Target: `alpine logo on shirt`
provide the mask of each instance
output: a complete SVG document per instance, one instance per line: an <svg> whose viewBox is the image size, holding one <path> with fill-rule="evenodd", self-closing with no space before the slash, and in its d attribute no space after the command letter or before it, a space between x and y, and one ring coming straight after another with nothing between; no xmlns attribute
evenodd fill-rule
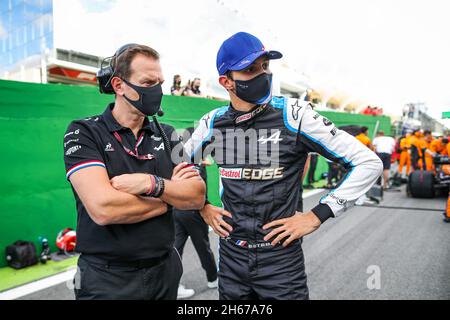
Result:
<svg viewBox="0 0 450 320"><path fill-rule="evenodd" d="M165 150L165 147L163 141L158 147L154 147L154 150L158 151L161 150Z"/></svg>
<svg viewBox="0 0 450 320"><path fill-rule="evenodd" d="M266 144L269 142L273 142L271 143L277 144L277 143L282 141L283 140L280 136L281 132L282 131L278 130L277 131L270 136L271 137L266 138L263 136L259 138L258 142L259 142L262 144Z"/></svg>

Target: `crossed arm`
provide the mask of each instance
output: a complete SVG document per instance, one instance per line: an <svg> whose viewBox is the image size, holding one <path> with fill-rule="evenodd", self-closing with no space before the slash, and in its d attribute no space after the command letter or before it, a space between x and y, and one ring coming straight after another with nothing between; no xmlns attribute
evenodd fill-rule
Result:
<svg viewBox="0 0 450 320"><path fill-rule="evenodd" d="M150 179L148 174L128 174L115 177L110 180L105 169L101 167L89 167L71 174L70 181L93 221L100 225L121 224L131 224L140 222L166 213L168 204L181 209L198 209L204 206L206 186L196 171L190 168L184 168L185 162L175 167L171 180L165 180L165 191L159 199L139 196L148 189Z"/></svg>

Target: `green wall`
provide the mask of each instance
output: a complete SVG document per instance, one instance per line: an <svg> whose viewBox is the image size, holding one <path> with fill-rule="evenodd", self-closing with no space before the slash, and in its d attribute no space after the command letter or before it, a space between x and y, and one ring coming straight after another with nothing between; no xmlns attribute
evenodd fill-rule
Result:
<svg viewBox="0 0 450 320"><path fill-rule="evenodd" d="M0 266L6 265L4 247L18 239L34 241L39 251L38 236L47 237L52 245L58 232L65 227L75 228L76 224L75 204L70 186L66 180L63 159L62 139L70 121L92 115L101 114L114 96L99 94L96 88L90 87L59 85L46 85L4 81L0 81L0 143L2 147L0 161ZM164 96L163 107L165 112L164 121L178 128L193 126L195 121L209 111L225 103L203 99Z"/></svg>
<svg viewBox="0 0 450 320"><path fill-rule="evenodd" d="M62 142L63 136L70 121L102 113L109 102L113 100L113 96L100 95L95 87L59 85L46 85L6 81L0 81L0 143L1 147L0 162L0 266L5 266L4 247L18 239L34 241L39 251L38 236L47 237L52 245L57 233L65 227L75 228L76 224L75 204L69 183L65 179ZM208 111L225 104L222 102L204 99L181 97L164 96L163 107L165 114L163 122L170 124L179 129L192 126ZM373 130L377 119L382 121L381 129L390 132L389 118L345 114L330 112L320 112L338 125L353 124L365 125ZM211 201L217 205L220 201L218 195L218 176L214 167L209 167L208 195ZM327 166L321 160L315 176L319 176Z"/></svg>

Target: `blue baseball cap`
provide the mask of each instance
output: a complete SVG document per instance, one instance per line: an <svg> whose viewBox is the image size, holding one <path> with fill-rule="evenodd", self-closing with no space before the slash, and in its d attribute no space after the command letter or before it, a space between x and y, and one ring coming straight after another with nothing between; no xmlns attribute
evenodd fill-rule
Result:
<svg viewBox="0 0 450 320"><path fill-rule="evenodd" d="M277 51L266 51L264 46L260 40L251 34L244 32L238 32L223 42L218 52L217 57L216 64L219 75L223 75L228 71L235 71L244 69L251 65L255 60L264 55L267 55L269 59L278 59L282 58L282 54Z"/></svg>

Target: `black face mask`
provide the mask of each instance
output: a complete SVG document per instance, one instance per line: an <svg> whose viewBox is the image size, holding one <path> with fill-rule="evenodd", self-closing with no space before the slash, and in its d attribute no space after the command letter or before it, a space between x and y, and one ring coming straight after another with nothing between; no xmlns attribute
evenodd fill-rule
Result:
<svg viewBox="0 0 450 320"><path fill-rule="evenodd" d="M136 91L139 95L139 100L132 100L124 95L124 97L129 103L135 107L146 116L152 116L156 114L160 109L163 94L162 92L162 88L160 84L155 85L151 87L143 87L134 85L130 83L124 79L122 79L125 83Z"/></svg>
<svg viewBox="0 0 450 320"><path fill-rule="evenodd" d="M256 104L264 104L270 101L272 97L272 74L262 73L261 75L257 76L252 79L245 81L239 80L235 80L236 86L236 96L245 101L249 103Z"/></svg>

